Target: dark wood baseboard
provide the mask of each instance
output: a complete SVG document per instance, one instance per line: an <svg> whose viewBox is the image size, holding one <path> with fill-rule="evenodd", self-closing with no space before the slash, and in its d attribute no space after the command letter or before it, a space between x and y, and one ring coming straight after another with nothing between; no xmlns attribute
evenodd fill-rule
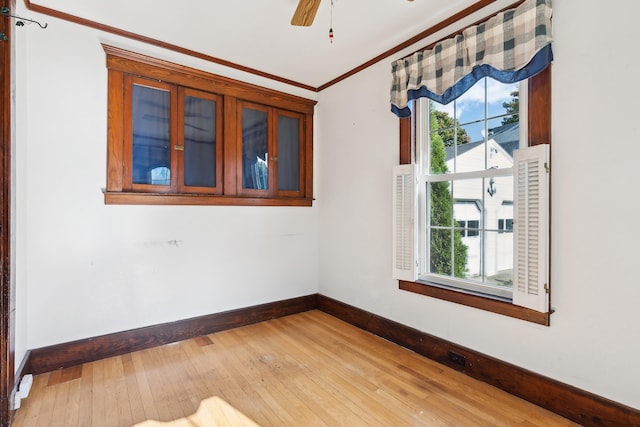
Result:
<svg viewBox="0 0 640 427"><path fill-rule="evenodd" d="M351 324L409 349L415 352L524 399L585 426L640 426L640 411L563 383L461 346L330 298L318 295L318 309Z"/></svg>
<svg viewBox="0 0 640 427"><path fill-rule="evenodd" d="M152 326L39 348L31 350L30 356L26 371L34 375L80 364L149 348L212 333L256 323L267 320L310 310L317 308L317 294L306 296L239 309L158 325Z"/></svg>

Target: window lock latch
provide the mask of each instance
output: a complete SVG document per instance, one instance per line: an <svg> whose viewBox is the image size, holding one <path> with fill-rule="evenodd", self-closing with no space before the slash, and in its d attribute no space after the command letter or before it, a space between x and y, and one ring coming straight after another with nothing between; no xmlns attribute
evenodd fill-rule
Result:
<svg viewBox="0 0 640 427"><path fill-rule="evenodd" d="M184 146L178 145L174 145L174 150L179 151L184 151Z"/></svg>

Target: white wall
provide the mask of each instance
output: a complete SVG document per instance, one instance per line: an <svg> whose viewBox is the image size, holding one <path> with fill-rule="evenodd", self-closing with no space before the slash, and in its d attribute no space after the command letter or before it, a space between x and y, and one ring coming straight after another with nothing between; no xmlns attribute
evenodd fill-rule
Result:
<svg viewBox="0 0 640 427"><path fill-rule="evenodd" d="M20 314L17 330L20 347L15 362L19 364L27 349L310 294L317 293L318 208L254 207L124 206L104 205L102 189L106 182L107 73L101 41L205 70L282 90L283 85L134 42L44 16L28 14L50 24L46 30L31 26L17 29L23 39L18 54L18 172L18 310ZM316 96L288 86L287 92L309 97Z"/></svg>
<svg viewBox="0 0 640 427"><path fill-rule="evenodd" d="M390 58L321 93L318 107L320 240L320 293L437 336L619 402L640 409L640 372L635 364L640 358L640 322L637 315L640 293L637 265L634 260L640 235L640 228L634 225L639 192L635 189L640 148L637 114L640 88L631 80L640 63L635 53L640 39L634 30L640 5L632 0L605 3L556 0L554 6L553 125L552 170L552 304L555 309L550 328L399 290L397 283L391 279L391 170L398 160L398 122L389 110Z"/></svg>

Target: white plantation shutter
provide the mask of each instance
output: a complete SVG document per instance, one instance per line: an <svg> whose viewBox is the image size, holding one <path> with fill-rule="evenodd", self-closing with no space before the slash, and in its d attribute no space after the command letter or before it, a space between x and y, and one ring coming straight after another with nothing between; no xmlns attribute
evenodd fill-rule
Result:
<svg viewBox="0 0 640 427"><path fill-rule="evenodd" d="M514 260L513 283L513 303L545 313L549 311L548 276L548 228L549 146L544 144L514 151Z"/></svg>
<svg viewBox="0 0 640 427"><path fill-rule="evenodd" d="M417 254L416 215L417 208L416 197L416 180L415 165L401 165L394 167L393 180L393 278L399 280L415 281L417 277L417 267L416 258Z"/></svg>

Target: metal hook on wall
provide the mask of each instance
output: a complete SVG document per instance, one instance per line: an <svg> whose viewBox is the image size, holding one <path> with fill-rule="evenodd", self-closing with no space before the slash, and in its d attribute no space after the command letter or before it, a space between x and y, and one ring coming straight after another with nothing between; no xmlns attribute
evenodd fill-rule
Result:
<svg viewBox="0 0 640 427"><path fill-rule="evenodd" d="M47 28L48 24L46 23L42 24L38 21L13 15L8 7L0 7L0 15L1 15L13 18L17 20L16 23L17 26L25 26L25 21L31 23L36 23L39 27L43 29ZM0 41L4 41L8 39L4 33L0 33Z"/></svg>

